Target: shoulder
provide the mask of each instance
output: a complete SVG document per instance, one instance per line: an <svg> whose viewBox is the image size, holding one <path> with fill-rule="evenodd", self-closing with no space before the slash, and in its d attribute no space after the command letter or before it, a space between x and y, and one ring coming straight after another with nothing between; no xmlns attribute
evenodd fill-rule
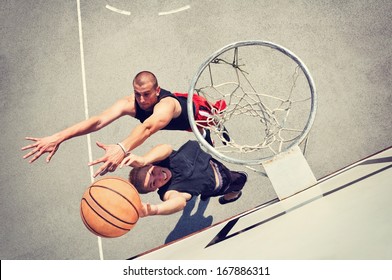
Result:
<svg viewBox="0 0 392 280"><path fill-rule="evenodd" d="M157 103L164 102L169 102L173 104L174 104L178 103L178 99L176 95L171 92L164 89L160 89L159 98L159 102Z"/></svg>
<svg viewBox="0 0 392 280"><path fill-rule="evenodd" d="M132 95L123 97L124 98L119 99L117 103L123 108L124 113L125 113L134 117L136 115L135 98L133 94Z"/></svg>
<svg viewBox="0 0 392 280"><path fill-rule="evenodd" d="M178 113L182 112L181 111L181 107L179 101L175 98L171 98L168 96L169 97L161 98L159 101L154 107L154 113L159 111L168 112L170 112L169 111L174 113L174 117L177 117Z"/></svg>
<svg viewBox="0 0 392 280"><path fill-rule="evenodd" d="M112 121L120 117L125 115L129 115L133 116L132 114L134 111L134 102L131 101L129 97L124 97L119 99L113 104L109 107L104 110L100 115L100 117L110 121Z"/></svg>
<svg viewBox="0 0 392 280"><path fill-rule="evenodd" d="M197 141L193 140L189 140L179 148L176 152L179 153L199 152L202 151L202 150L199 143Z"/></svg>

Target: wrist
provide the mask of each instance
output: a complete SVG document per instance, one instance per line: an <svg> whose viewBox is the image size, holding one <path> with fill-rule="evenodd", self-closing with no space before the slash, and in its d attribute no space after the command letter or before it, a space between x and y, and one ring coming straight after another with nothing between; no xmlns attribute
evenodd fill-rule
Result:
<svg viewBox="0 0 392 280"><path fill-rule="evenodd" d="M65 133L59 132L54 134L51 136L55 138L57 143L61 143L67 140L68 139L69 139Z"/></svg>
<svg viewBox="0 0 392 280"><path fill-rule="evenodd" d="M119 142L116 144L120 147L126 157L128 154L128 153L124 146L121 142Z"/></svg>
<svg viewBox="0 0 392 280"><path fill-rule="evenodd" d="M152 215L158 215L159 210L158 205L154 205L156 206L153 208L155 208Z"/></svg>

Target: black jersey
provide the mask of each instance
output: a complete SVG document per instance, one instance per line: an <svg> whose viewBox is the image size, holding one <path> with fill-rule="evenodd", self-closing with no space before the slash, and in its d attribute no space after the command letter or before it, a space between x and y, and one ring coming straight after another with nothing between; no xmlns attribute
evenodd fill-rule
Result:
<svg viewBox="0 0 392 280"><path fill-rule="evenodd" d="M167 90L161 89L158 98L158 102L164 98L174 98L179 101L181 108L181 114L176 118L174 118L162 129L167 130L190 130L190 126L188 118L187 107L187 98L177 97L173 94ZM153 114L153 111L146 111L140 108L140 107L135 99L136 113L135 119L136 118L141 122L143 122L149 117Z"/></svg>
<svg viewBox="0 0 392 280"><path fill-rule="evenodd" d="M169 157L156 165L169 168L172 173L172 177L166 185L158 189L158 193L162 201L165 193L170 190L175 190L181 192L185 192L195 196L208 192L210 192L215 188L216 182L214 172L211 166L210 161L212 157L201 149L198 142L190 140L186 143L177 151L173 151Z"/></svg>

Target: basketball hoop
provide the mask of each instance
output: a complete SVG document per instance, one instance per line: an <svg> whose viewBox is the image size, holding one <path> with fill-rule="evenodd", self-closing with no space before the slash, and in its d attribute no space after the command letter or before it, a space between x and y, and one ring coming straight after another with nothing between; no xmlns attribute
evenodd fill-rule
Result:
<svg viewBox="0 0 392 280"><path fill-rule="evenodd" d="M198 141L212 154L218 158L227 162L245 165L258 165L267 160L302 143L308 136L316 114L317 100L314 82L306 66L295 54L283 47L270 42L260 41L243 41L230 44L215 52L201 65L191 83L189 90L187 108L191 127ZM202 96L211 104L212 112L208 117L207 121L199 121L194 118L194 109L192 104L193 94ZM210 146L200 133L200 128L208 129L215 143L214 147ZM212 106L222 100L226 103L220 109Z"/></svg>

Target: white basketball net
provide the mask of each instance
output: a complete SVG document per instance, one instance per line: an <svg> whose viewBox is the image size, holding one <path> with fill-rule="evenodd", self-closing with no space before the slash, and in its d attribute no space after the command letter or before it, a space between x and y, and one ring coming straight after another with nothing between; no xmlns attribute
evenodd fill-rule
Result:
<svg viewBox="0 0 392 280"><path fill-rule="evenodd" d="M256 163L263 159L269 158L287 149L298 142L304 139L313 120L315 108L313 84L309 85L310 82L301 62L282 54L282 50L269 46L257 45L247 45L240 49L241 45L230 48L214 57L207 63L199 74L193 88L194 92L206 98L212 106L219 100L224 100L228 106L224 108L212 108L212 114L207 116L207 122L194 120L196 126L210 131L215 143L215 147L207 147L211 151L227 161L249 164ZM226 156L234 153L235 158Z"/></svg>

